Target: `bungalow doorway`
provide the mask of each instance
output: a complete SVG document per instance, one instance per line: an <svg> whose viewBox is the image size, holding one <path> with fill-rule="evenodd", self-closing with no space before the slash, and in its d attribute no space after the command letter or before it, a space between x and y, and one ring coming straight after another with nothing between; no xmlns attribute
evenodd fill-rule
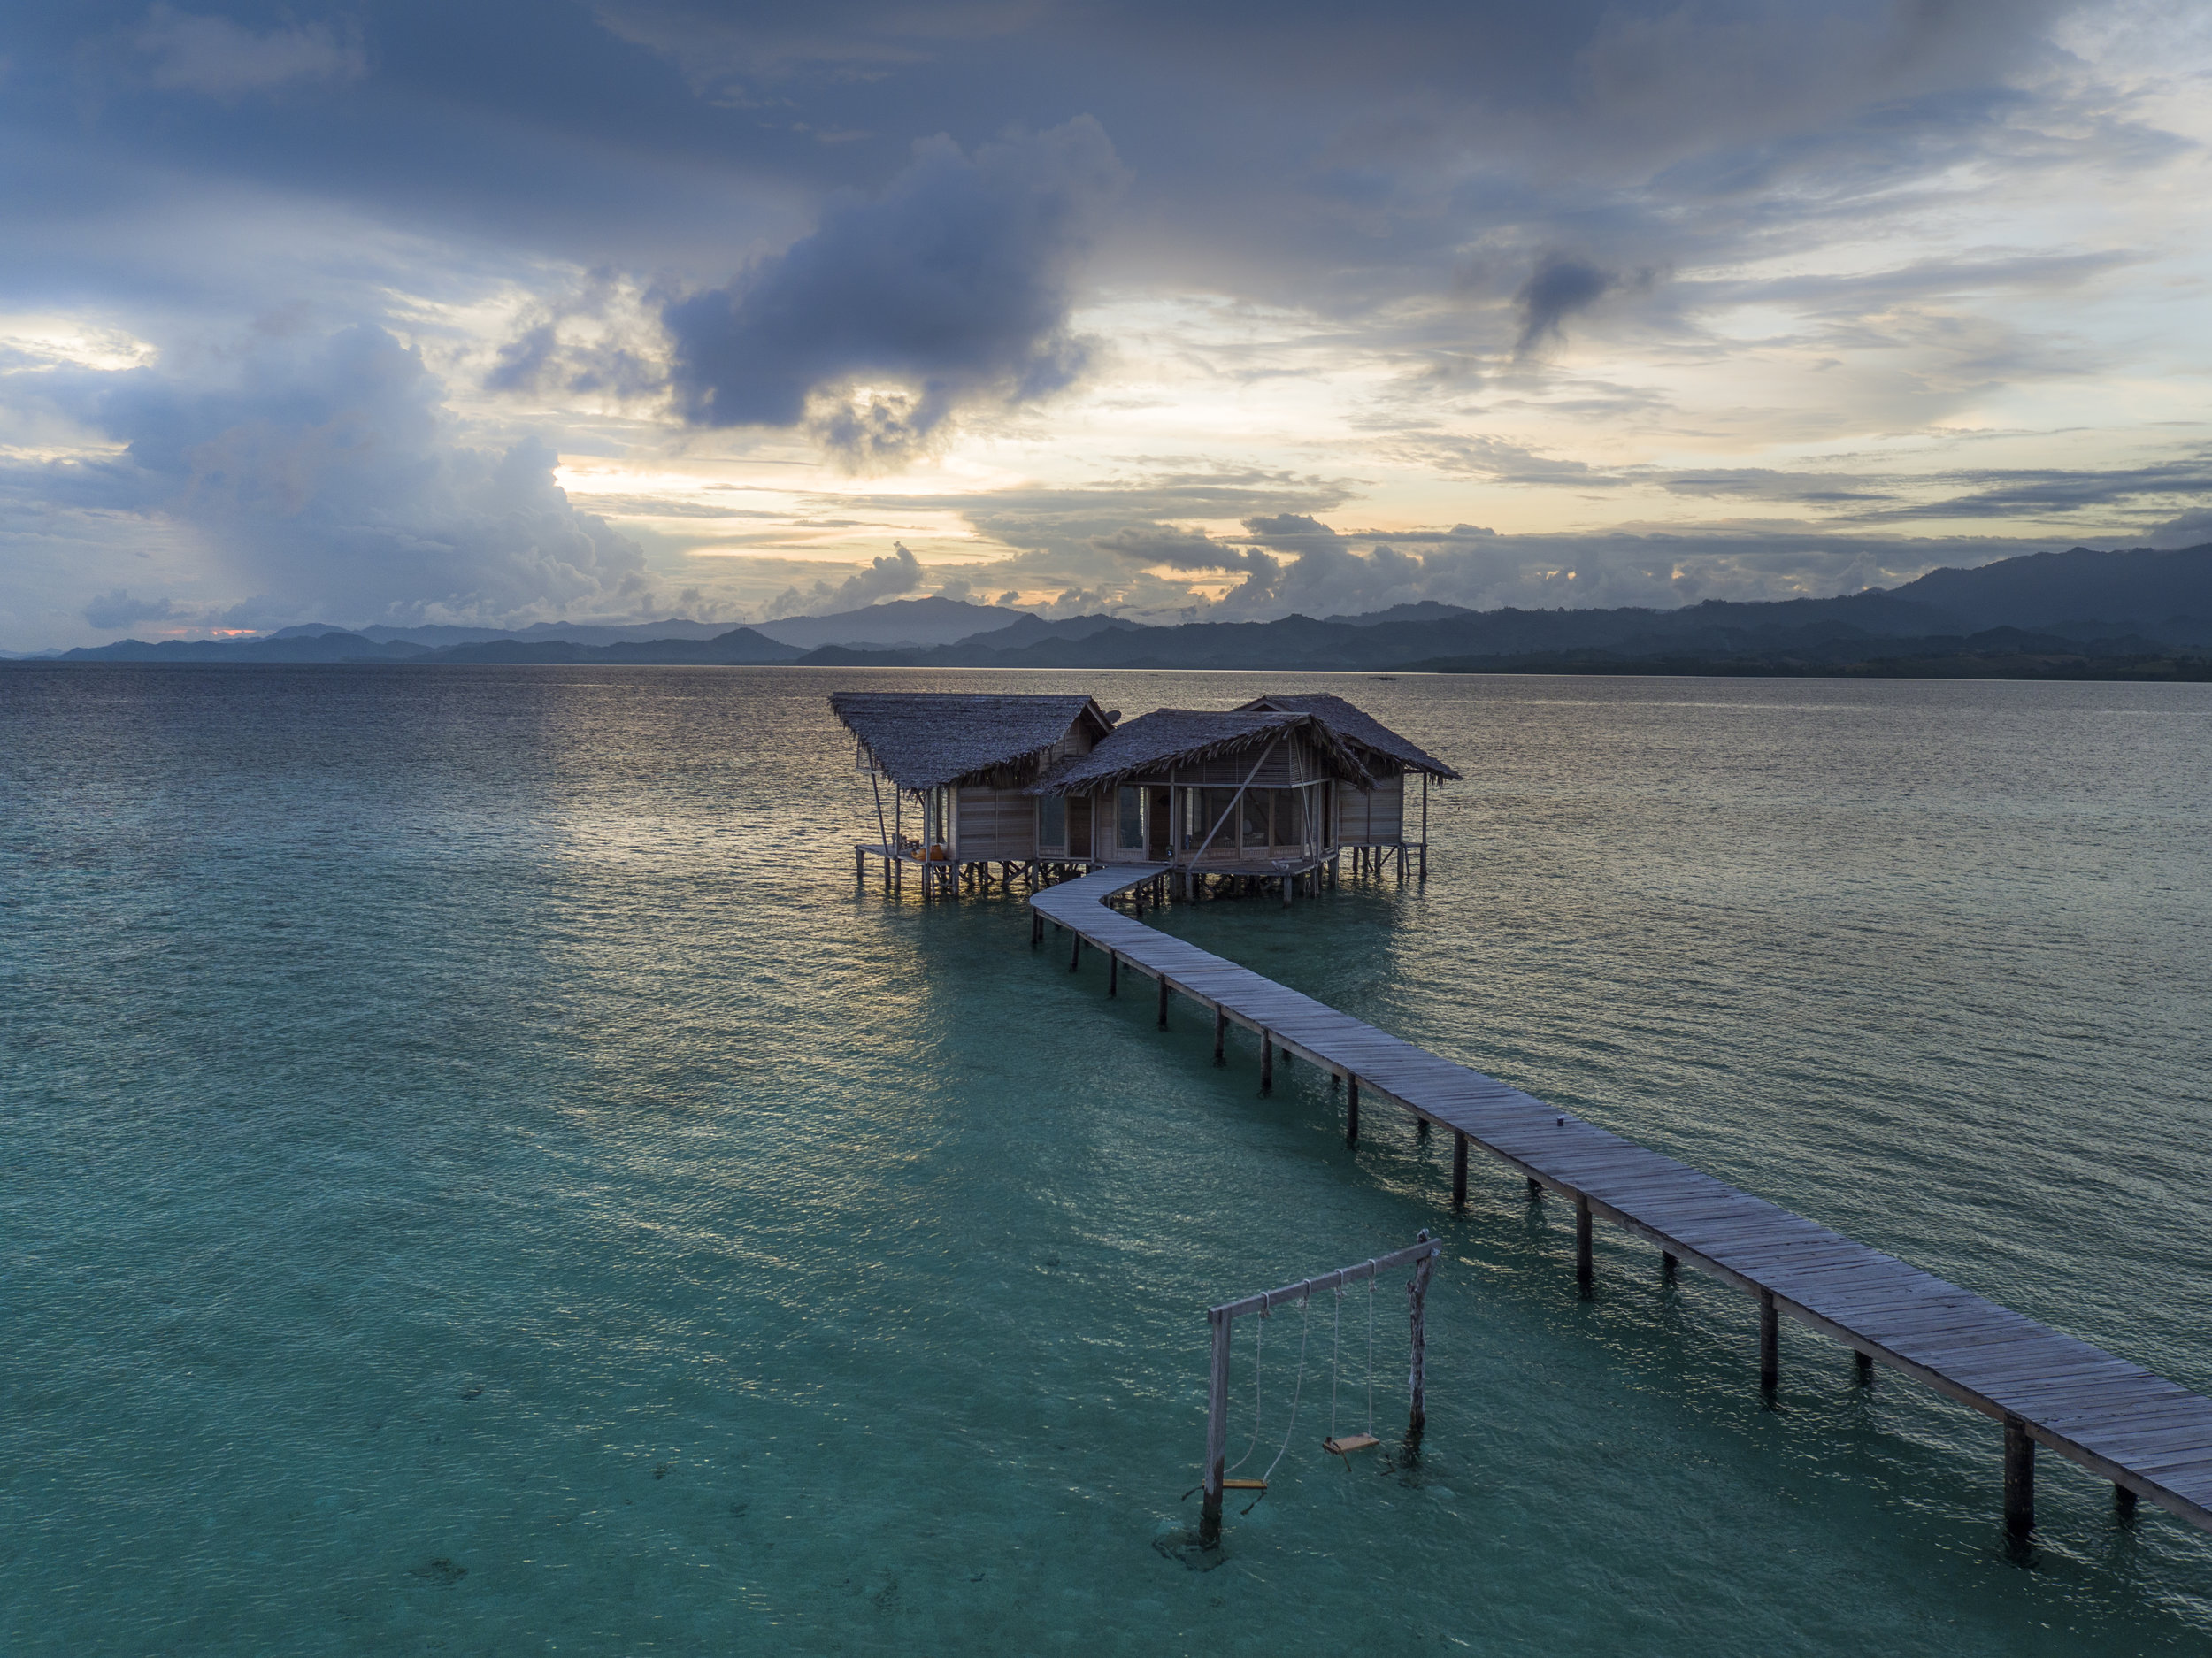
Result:
<svg viewBox="0 0 2212 1658"><path fill-rule="evenodd" d="M1154 787L1147 790L1148 853L1154 862L1168 862L1172 850L1171 788Z"/></svg>

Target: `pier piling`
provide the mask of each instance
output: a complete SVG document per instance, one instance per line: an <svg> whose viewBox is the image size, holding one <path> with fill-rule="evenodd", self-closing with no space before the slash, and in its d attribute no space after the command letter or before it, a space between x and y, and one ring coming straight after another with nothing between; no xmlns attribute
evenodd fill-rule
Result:
<svg viewBox="0 0 2212 1658"><path fill-rule="evenodd" d="M2004 1420L2004 1510L2007 1532L2015 1539L2024 1539L2034 1528L2034 1442L2023 1418L2008 1414Z"/></svg>
<svg viewBox="0 0 2212 1658"><path fill-rule="evenodd" d="M1773 1292L1763 1288L1758 1291L1759 1312L1759 1385L1763 1394L1771 1395L1778 1386L1778 1312Z"/></svg>

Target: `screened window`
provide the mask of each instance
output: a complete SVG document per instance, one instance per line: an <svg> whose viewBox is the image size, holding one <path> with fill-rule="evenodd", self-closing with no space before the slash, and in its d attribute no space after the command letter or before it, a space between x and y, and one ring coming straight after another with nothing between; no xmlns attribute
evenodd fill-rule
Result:
<svg viewBox="0 0 2212 1658"><path fill-rule="evenodd" d="M1270 844L1267 794L1263 791L1248 789L1244 795L1241 807L1243 824L1243 846L1263 852Z"/></svg>
<svg viewBox="0 0 2212 1658"><path fill-rule="evenodd" d="M1117 844L1120 849L1143 852L1147 846L1144 789L1124 785L1118 791L1118 824Z"/></svg>
<svg viewBox="0 0 2212 1658"><path fill-rule="evenodd" d="M1212 788L1192 792L1200 802L1195 821L1193 825L1190 843L1193 849L1205 845L1210 857L1218 852L1233 852L1237 843L1237 825L1233 816L1225 823L1221 820L1230 810L1235 791L1225 788Z"/></svg>
<svg viewBox="0 0 2212 1658"><path fill-rule="evenodd" d="M1067 803L1064 796L1042 796L1038 802L1037 840L1041 847L1058 848L1065 846L1066 835Z"/></svg>

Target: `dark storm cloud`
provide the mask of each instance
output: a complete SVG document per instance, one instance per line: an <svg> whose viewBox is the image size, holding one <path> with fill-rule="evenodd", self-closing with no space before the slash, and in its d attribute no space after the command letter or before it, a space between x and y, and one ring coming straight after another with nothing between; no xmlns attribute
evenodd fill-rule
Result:
<svg viewBox="0 0 2212 1658"><path fill-rule="evenodd" d="M1554 251L1544 254L1513 300L1521 323L1515 344L1516 356L1526 357L1563 334L1566 318L1594 306L1620 284L1620 277L1584 260Z"/></svg>
<svg viewBox="0 0 2212 1658"><path fill-rule="evenodd" d="M1064 387L1082 365L1085 348L1065 327L1078 267L1124 174L1097 123L1081 118L1035 138L987 144L970 157L946 137L919 143L913 164L879 197L836 200L811 234L751 268L733 284L672 303L664 314L674 343L676 390L685 417L701 425L790 426L812 417L829 447L854 457L901 453L924 442L962 406L978 400L1018 403ZM902 390L854 405L845 395L857 386L887 379ZM818 394L828 395L827 409L809 408Z"/></svg>
<svg viewBox="0 0 2212 1658"><path fill-rule="evenodd" d="M592 8L495 0L457 8L371 3L314 15L214 4L165 9L93 3L28 8L14 38L7 129L38 153L71 222L148 193L286 192L480 249L719 282L736 257L787 247L839 188L879 195L920 140L942 133L971 153L1015 127L1038 132L1091 114L1133 171L1141 214L1114 251L1155 273L1357 313L1409 292L1448 292L1471 257L1491 296L1506 305L1545 249L1569 245L1590 272L1655 269L1866 200L1865 183L1947 166L2002 136L2011 73L2048 59L2047 4L1838 0L1783 7L1661 0L1413 4L1356 12L1322 4L1189 8L1020 4L747 7L608 0ZM1496 345L1571 314L1538 303ZM2100 145L2122 141L2109 112L2097 111Z"/></svg>
<svg viewBox="0 0 2212 1658"><path fill-rule="evenodd" d="M2143 466L2105 470L2015 469L1949 472L1933 481L1962 492L1896 508L1878 516L1901 518L2002 518L2032 512L2040 516L2090 510L2104 511L2142 503L2171 503L2212 494L2212 452Z"/></svg>

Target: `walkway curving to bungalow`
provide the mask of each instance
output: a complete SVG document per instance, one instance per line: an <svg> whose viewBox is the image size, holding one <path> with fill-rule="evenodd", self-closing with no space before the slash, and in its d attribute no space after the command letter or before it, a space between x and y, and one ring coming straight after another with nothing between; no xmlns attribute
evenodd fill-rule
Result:
<svg viewBox="0 0 2212 1658"><path fill-rule="evenodd" d="M2043 1444L2114 1485L2118 1508L2131 1512L2138 1496L2212 1531L2212 1401L1557 1109L1487 1076L1433 1055L1109 907L1105 900L1169 872L1163 864L1099 871L1033 894L1033 942L1048 919L1074 934L1077 958L1085 944L1110 953L1116 979L1124 966L1157 982L1163 1025L1171 992L1214 1012L1217 1058L1229 1023L1260 1034L1263 1086L1277 1047L1335 1075L1348 1086L1348 1138L1356 1140L1362 1095L1373 1095L1455 1132L1455 1206L1464 1201L1467 1147L1475 1146L1578 1206L1578 1275L1590 1282L1592 1217L1601 1217L1658 1247L1668 1271L1680 1260L1756 1297L1761 1308L1761 1383L1777 1385L1777 1319L1785 1314L1855 1350L1861 1381L1877 1361L2004 1423L2007 1525L2016 1537L2033 1526L2033 1444Z"/></svg>

